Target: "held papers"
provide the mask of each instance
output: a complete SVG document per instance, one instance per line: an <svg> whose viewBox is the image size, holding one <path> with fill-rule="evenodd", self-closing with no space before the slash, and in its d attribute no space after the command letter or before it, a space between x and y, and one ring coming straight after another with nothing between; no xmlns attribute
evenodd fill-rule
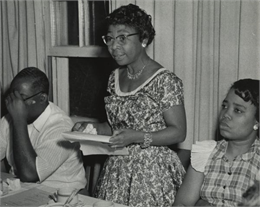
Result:
<svg viewBox="0 0 260 207"><path fill-rule="evenodd" d="M107 154L108 155L128 155L128 151L127 148L114 149L112 148L108 145L110 137L111 136L96 135L80 132L75 131L73 132L64 132L63 134L64 138L70 141L75 141L80 142L81 148L83 155Z"/></svg>

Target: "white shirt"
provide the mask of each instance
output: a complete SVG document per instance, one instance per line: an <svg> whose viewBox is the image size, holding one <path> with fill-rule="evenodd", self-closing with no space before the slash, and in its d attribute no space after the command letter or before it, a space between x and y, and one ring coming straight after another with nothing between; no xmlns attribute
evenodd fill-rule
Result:
<svg viewBox="0 0 260 207"><path fill-rule="evenodd" d="M85 187L86 183L85 172L80 151L80 147L79 143L72 143L64 139L62 135L62 132L71 130L73 123L69 117L57 106L50 102L48 106L45 110L32 124L28 125L28 131L31 143L37 155L36 160L36 169L41 183L48 186L56 188L60 188L68 186L80 189ZM9 114L0 120L0 160L6 158L14 173L16 170L13 156L12 139L12 124Z"/></svg>

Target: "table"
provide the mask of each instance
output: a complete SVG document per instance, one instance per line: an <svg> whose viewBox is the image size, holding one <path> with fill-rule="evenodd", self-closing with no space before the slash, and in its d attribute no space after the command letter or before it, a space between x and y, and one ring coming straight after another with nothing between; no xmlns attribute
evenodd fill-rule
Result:
<svg viewBox="0 0 260 207"><path fill-rule="evenodd" d="M12 191L5 195L1 197L0 198L0 206L37 206L44 207L51 200L49 196L55 192L56 192L56 189L41 184L33 183L22 183L21 181L21 189L16 191ZM84 207L92 207L93 204L98 201L102 200L91 197L85 195L79 194L79 199L83 205L81 206ZM14 177L10 174L1 172L1 179L4 180L8 178L12 179ZM117 204L115 203L114 207L126 207L125 205Z"/></svg>

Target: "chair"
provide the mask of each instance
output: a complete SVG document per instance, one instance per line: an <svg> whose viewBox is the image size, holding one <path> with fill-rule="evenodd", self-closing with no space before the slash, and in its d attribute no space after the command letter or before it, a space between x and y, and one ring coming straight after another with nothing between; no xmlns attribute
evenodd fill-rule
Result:
<svg viewBox="0 0 260 207"><path fill-rule="evenodd" d="M1 162L1 172L6 172L6 169L5 164L3 159Z"/></svg>
<svg viewBox="0 0 260 207"><path fill-rule="evenodd" d="M86 156L83 156L83 160L86 173L86 177L88 182L85 188L85 189L89 196L93 196L94 191L98 180L98 178L105 162L108 156L106 155L90 155Z"/></svg>
<svg viewBox="0 0 260 207"><path fill-rule="evenodd" d="M190 164L190 160L191 150L180 149L177 144L173 144L175 145L170 145L169 148L177 153L178 156L180 160L186 171L187 171L188 168Z"/></svg>
<svg viewBox="0 0 260 207"><path fill-rule="evenodd" d="M5 157L2 161L1 159L1 169L0 167L1 171L1 172L5 172L8 173L10 169L10 165L9 165L7 160Z"/></svg>

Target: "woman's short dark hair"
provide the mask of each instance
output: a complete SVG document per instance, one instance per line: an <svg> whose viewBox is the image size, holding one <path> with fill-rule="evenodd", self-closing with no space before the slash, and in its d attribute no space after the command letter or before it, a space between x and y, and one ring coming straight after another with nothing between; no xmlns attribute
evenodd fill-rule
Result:
<svg viewBox="0 0 260 207"><path fill-rule="evenodd" d="M246 102L250 101L255 107L256 105L256 114L255 116L257 121L259 122L259 85L260 81L255 79L242 79L233 83L232 87L230 88L235 90L235 94L239 96L241 98Z"/></svg>
<svg viewBox="0 0 260 207"><path fill-rule="evenodd" d="M141 43L146 37L148 40L147 45L149 45L153 40L155 35L155 31L151 21L152 19L151 15L149 15L143 10L139 7L136 5L131 4L123 6L122 6L116 9L106 17L106 21L107 27L111 25L116 25L120 24L135 28L139 34L140 35L140 39Z"/></svg>
<svg viewBox="0 0 260 207"><path fill-rule="evenodd" d="M11 84L16 80L22 78L28 78L32 80L32 86L33 88L43 92L47 94L49 94L49 81L45 73L39 69L35 67L27 67L20 71L13 79Z"/></svg>

